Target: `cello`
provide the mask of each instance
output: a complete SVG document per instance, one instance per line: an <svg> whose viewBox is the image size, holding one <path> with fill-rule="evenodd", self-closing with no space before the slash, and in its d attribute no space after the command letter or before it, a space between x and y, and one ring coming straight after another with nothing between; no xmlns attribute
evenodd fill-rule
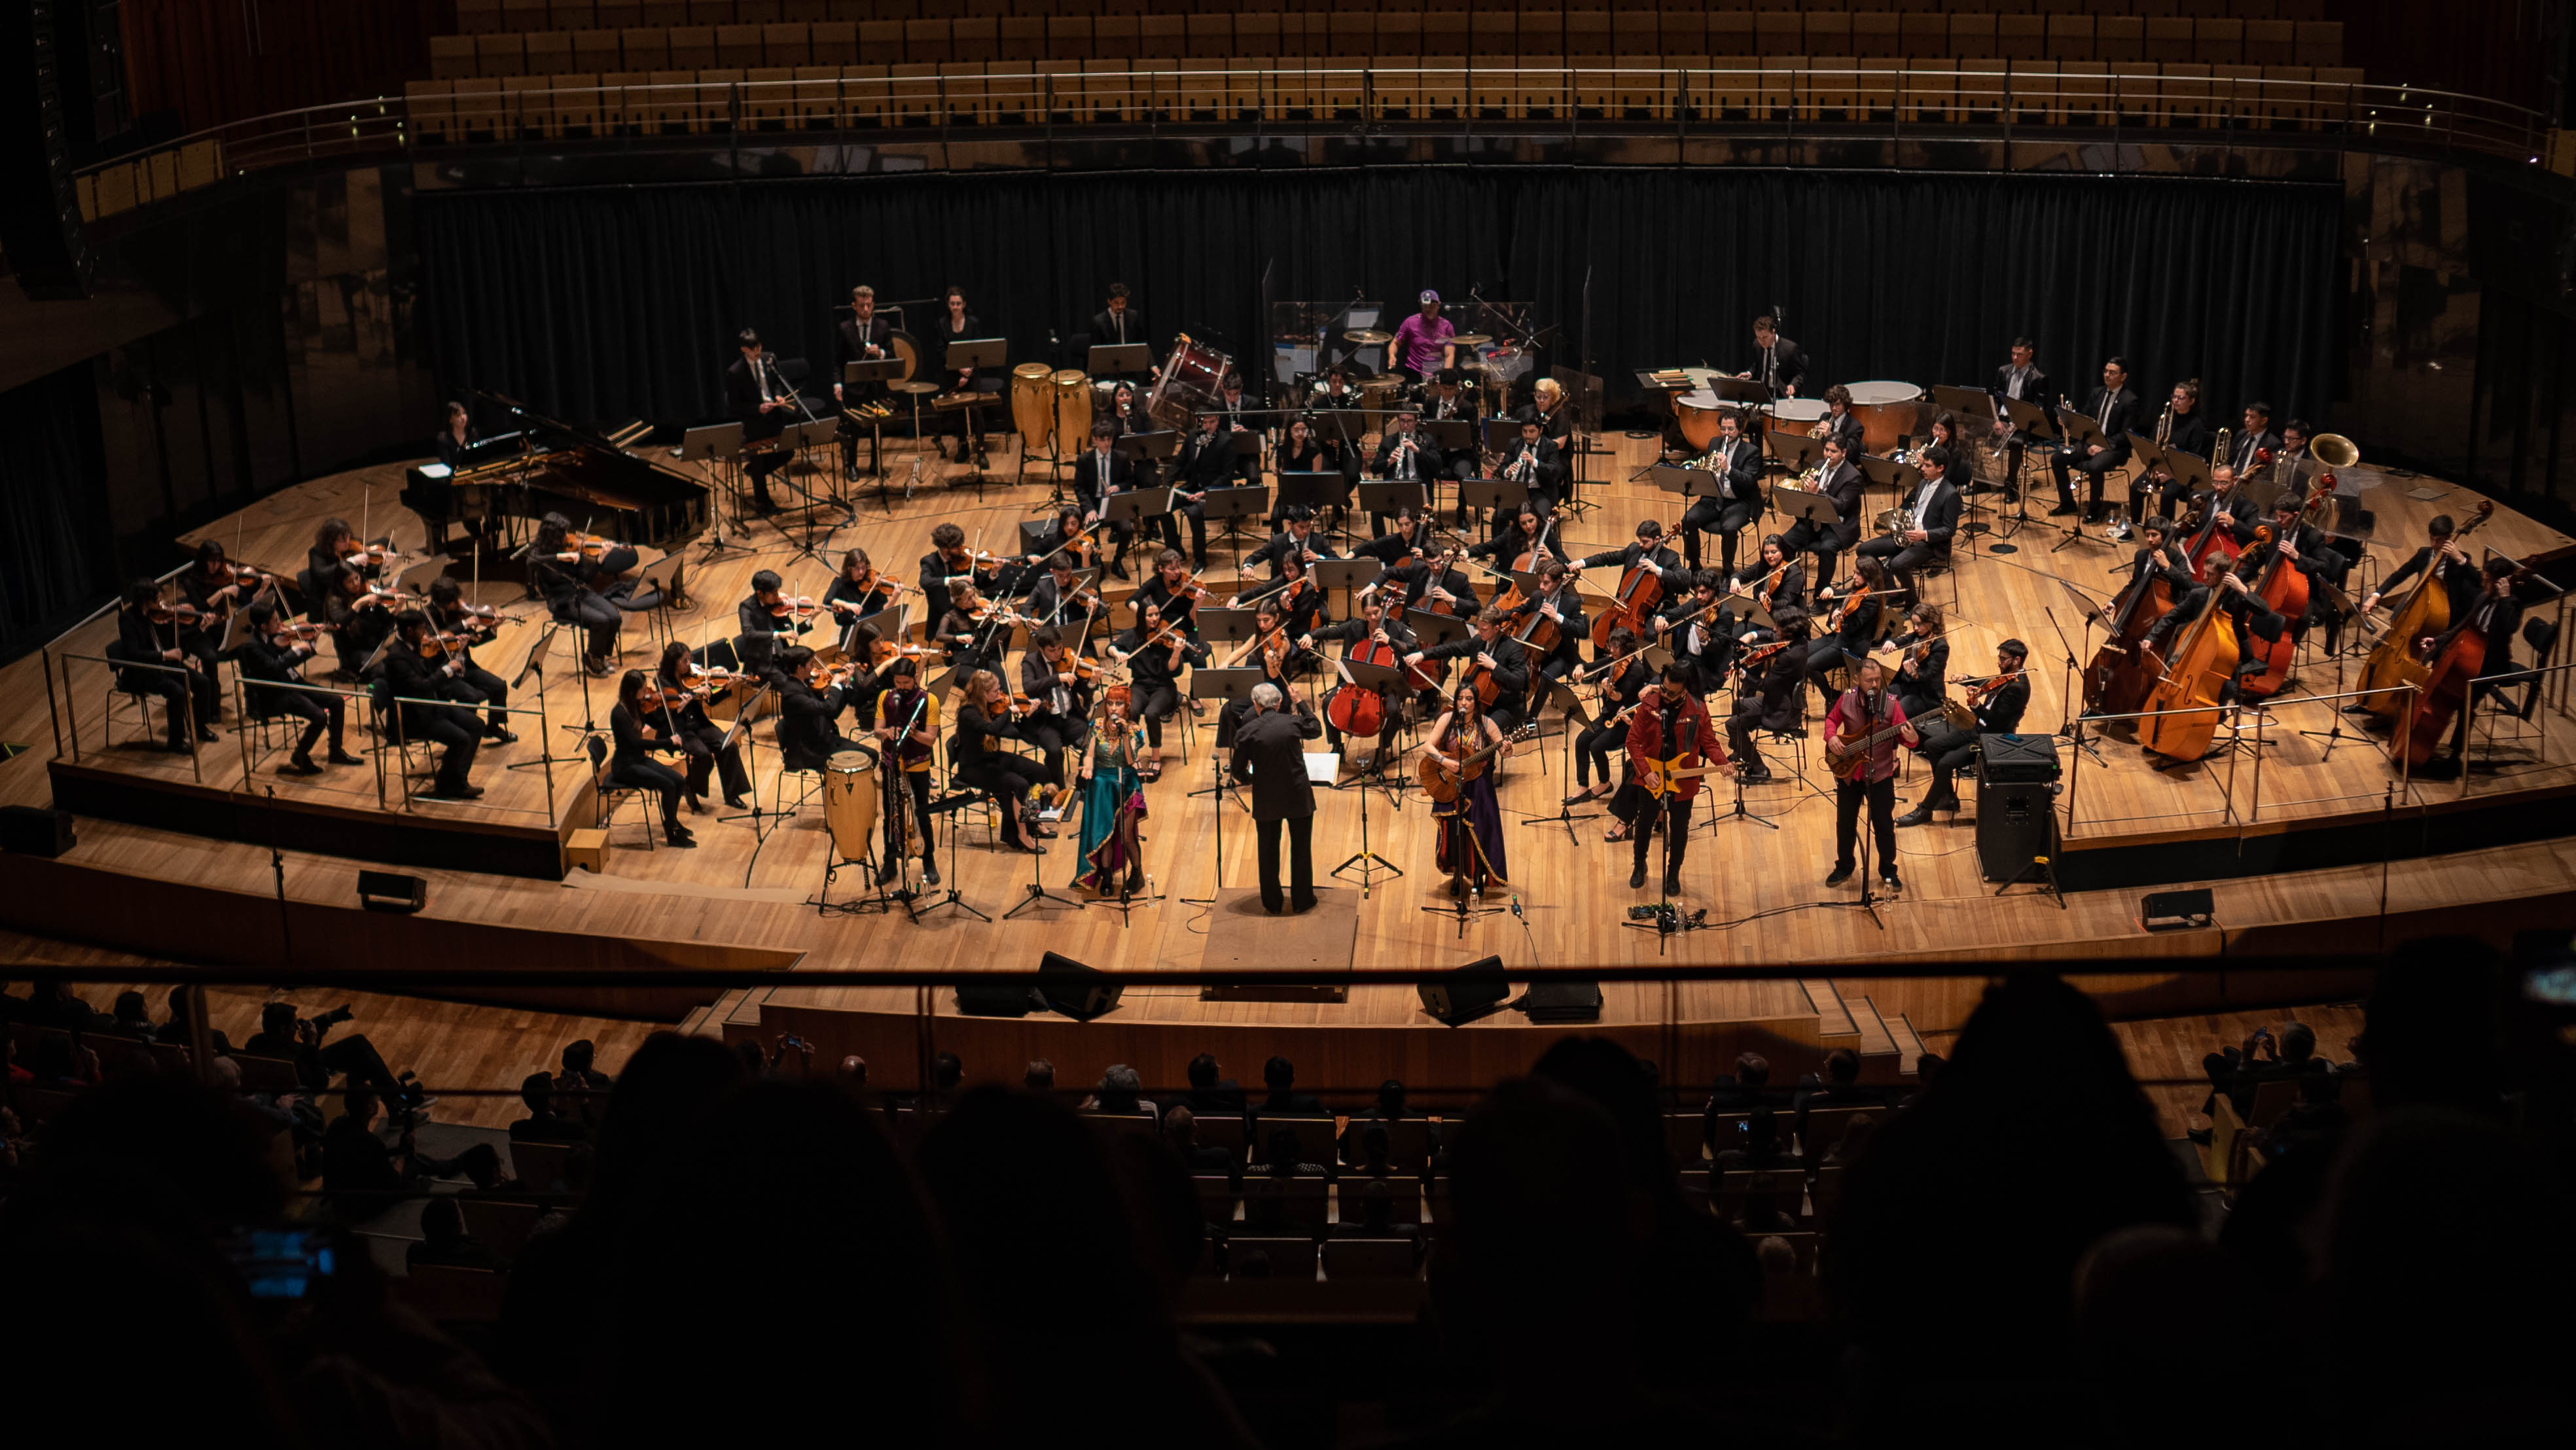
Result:
<svg viewBox="0 0 2576 1450"><path fill-rule="evenodd" d="M2360 688L2365 692L2360 703L2373 714L2392 717L2405 708L2411 698L2402 687L2410 684L2421 687L2429 680L2429 666L2414 653L2415 642L2444 634L2451 624L2449 591L2440 580L2447 556L2441 548L2433 549L2423 576L2397 606L2387 633L2372 650L2361 673ZM2495 502L2482 500L2475 514L2450 537L2454 546L2494 515Z"/></svg>
<svg viewBox="0 0 2576 1450"><path fill-rule="evenodd" d="M1336 658L1334 664L1342 682L1327 703L1326 714L1328 721L1345 736L1375 739L1384 725L1386 708L1384 698L1375 690L1361 685L1352 678L1344 659Z"/></svg>
<svg viewBox="0 0 2576 1450"><path fill-rule="evenodd" d="M2087 713L2124 714L2134 711L2157 680L2142 648L2145 637L2154 624L2174 607L2171 586L2159 573L2152 571L2132 581L2104 612L2109 616L2110 632L2084 672L2084 708Z"/></svg>
<svg viewBox="0 0 2576 1450"><path fill-rule="evenodd" d="M1596 651L1606 650L1611 630L1624 626L1641 639L1647 634L1646 623L1663 592L1661 571L1651 563L1649 553L1640 555L1637 561L1627 566L1611 602L1593 622L1591 636ZM1652 541L1652 547L1658 547L1669 530L1659 525Z"/></svg>
<svg viewBox="0 0 2576 1450"><path fill-rule="evenodd" d="M2152 713L2139 723L2138 739L2143 749L2175 760L2197 760L2207 755L2220 719L2219 705L2224 691L2233 679L2242 653L2233 625L2221 607L2220 592L2232 578L2242 587L2241 572L2232 569L2210 588L2198 614L2177 632L2170 661L2147 649L2144 662L2159 675L2140 708ZM2271 540L2269 526L2259 526L2253 550L2260 550Z"/></svg>

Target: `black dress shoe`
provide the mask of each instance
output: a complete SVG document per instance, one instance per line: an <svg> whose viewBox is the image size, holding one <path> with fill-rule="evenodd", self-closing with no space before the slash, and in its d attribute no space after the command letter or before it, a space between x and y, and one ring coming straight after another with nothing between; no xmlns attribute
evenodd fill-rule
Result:
<svg viewBox="0 0 2576 1450"><path fill-rule="evenodd" d="M922 876L925 884L935 886L941 884L941 878L934 862L925 856L923 860Z"/></svg>
<svg viewBox="0 0 2576 1450"><path fill-rule="evenodd" d="M2070 502L2062 502L2048 510L2048 517L2060 517L2074 514L2078 512L2078 506Z"/></svg>
<svg viewBox="0 0 2576 1450"><path fill-rule="evenodd" d="M338 748L333 748L328 755L328 762L333 765L352 766L365 764L363 758Z"/></svg>
<svg viewBox="0 0 2576 1450"><path fill-rule="evenodd" d="M1112 562L1109 572L1112 576L1123 581L1127 580L1131 577L1122 562Z"/></svg>
<svg viewBox="0 0 2576 1450"><path fill-rule="evenodd" d="M1677 872L1665 875L1663 882L1663 894L1667 896L1675 896L1681 894L1681 883Z"/></svg>
<svg viewBox="0 0 2576 1450"><path fill-rule="evenodd" d="M1893 824L1900 828L1919 826L1928 823L1931 818L1933 808L1930 803L1926 802L1905 813L1895 817Z"/></svg>
<svg viewBox="0 0 2576 1450"><path fill-rule="evenodd" d="M1289 905L1289 914L1300 914L1313 910L1318 904L1317 898L1310 896L1306 897L1301 900L1292 895Z"/></svg>
<svg viewBox="0 0 2576 1450"><path fill-rule="evenodd" d="M743 810L748 809L748 803L737 796L727 796L724 800L725 808L732 810Z"/></svg>
<svg viewBox="0 0 2576 1450"><path fill-rule="evenodd" d="M201 742L215 742L221 737L212 727L204 727L197 730L196 739Z"/></svg>
<svg viewBox="0 0 2576 1450"><path fill-rule="evenodd" d="M311 776L320 774L322 768L308 756L298 754L289 763L279 768L279 774L302 777Z"/></svg>
<svg viewBox="0 0 2576 1450"><path fill-rule="evenodd" d="M1902 888L1902 883L1899 877L1891 873L1882 873L1879 877L1879 884L1882 890L1891 893L1901 892Z"/></svg>
<svg viewBox="0 0 2576 1450"><path fill-rule="evenodd" d="M1632 889L1642 889L1645 885L1647 873L1645 865L1641 862L1633 867L1629 885Z"/></svg>
<svg viewBox="0 0 2576 1450"><path fill-rule="evenodd" d="M504 727L488 727L484 739L490 743L503 745L517 743L518 737Z"/></svg>
<svg viewBox="0 0 2576 1450"><path fill-rule="evenodd" d="M665 845L675 849L693 849L697 843L693 837L683 832L666 832Z"/></svg>
<svg viewBox="0 0 2576 1450"><path fill-rule="evenodd" d="M1840 865L1835 867L1824 883L1829 887L1839 886L1849 881L1854 873L1854 868L1850 865Z"/></svg>

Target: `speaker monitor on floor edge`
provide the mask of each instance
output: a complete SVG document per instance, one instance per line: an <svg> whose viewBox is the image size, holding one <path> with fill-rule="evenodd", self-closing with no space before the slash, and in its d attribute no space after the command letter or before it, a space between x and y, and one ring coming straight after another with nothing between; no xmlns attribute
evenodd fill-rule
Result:
<svg viewBox="0 0 2576 1450"><path fill-rule="evenodd" d="M426 879L406 874L363 870L359 873L357 889L363 906L369 910L409 914L422 910L426 900Z"/></svg>
<svg viewBox="0 0 2576 1450"><path fill-rule="evenodd" d="M1123 989L1107 974L1051 951L1043 955L1039 968L1041 979L1039 993L1049 1009L1078 1021L1090 1021L1116 1008Z"/></svg>
<svg viewBox="0 0 2576 1450"><path fill-rule="evenodd" d="M1483 958L1416 986L1424 1011L1445 1025L1455 1027L1498 1010L1510 991L1499 955Z"/></svg>

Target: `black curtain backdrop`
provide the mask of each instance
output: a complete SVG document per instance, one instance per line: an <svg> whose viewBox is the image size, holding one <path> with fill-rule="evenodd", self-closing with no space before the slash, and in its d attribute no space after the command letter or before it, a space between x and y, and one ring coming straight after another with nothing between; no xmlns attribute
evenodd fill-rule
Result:
<svg viewBox="0 0 2576 1450"><path fill-rule="evenodd" d="M107 520L99 419L92 365L85 361L0 394L0 658L8 658L33 647L115 583Z"/></svg>
<svg viewBox="0 0 2576 1450"><path fill-rule="evenodd" d="M1050 340L1082 329L1112 280L1125 280L1160 343L1177 330L1221 337L1256 379L1268 373L1261 275L1281 301L1371 297L1404 309L1421 288L1529 302L1564 333L1553 363L1579 365L1589 273L1589 357L1617 403L1638 393L1632 371L1665 364L1745 368L1751 317L1778 304L1823 384L1869 378L1984 386L2015 334L2037 338L2043 367L2070 389L2091 386L2106 355L2126 354L2143 399L2157 406L2175 378L2200 376L2220 422L2257 395L2283 415L2319 410L2335 389L2335 288L2342 200L2336 189L2286 184L2026 176L1748 171L1379 169L1327 173L923 176L518 192L422 193L415 206L424 338L444 389L485 387L573 420L634 417L680 426L717 417L735 330L754 326L777 352L830 366L832 310L862 281L884 302L928 298L953 281L1018 361L1059 361ZM909 317L917 333L937 314L926 304Z"/></svg>

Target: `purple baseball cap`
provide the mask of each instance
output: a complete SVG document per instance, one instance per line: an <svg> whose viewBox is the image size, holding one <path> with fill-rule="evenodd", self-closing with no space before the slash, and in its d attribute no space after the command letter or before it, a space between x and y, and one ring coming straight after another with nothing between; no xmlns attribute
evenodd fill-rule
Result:
<svg viewBox="0 0 2576 1450"><path fill-rule="evenodd" d="M1428 303L1437 303L1442 300L1436 290L1426 289L1421 292L1418 301Z"/></svg>

